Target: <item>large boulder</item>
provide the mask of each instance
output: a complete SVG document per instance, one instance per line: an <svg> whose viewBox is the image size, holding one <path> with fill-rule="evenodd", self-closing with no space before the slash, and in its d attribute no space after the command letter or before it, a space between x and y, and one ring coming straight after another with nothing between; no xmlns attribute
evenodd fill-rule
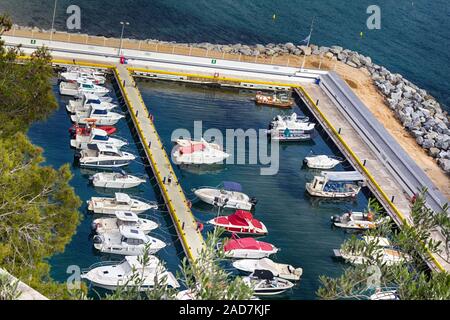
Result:
<svg viewBox="0 0 450 320"><path fill-rule="evenodd" d="M438 163L441 168L448 174L450 173L450 159L442 159L442 158L438 160Z"/></svg>
<svg viewBox="0 0 450 320"><path fill-rule="evenodd" d="M438 157L440 153L440 149L439 149L435 147L431 147L428 152L429 156L434 157L432 158L436 158Z"/></svg>
<svg viewBox="0 0 450 320"><path fill-rule="evenodd" d="M433 139L424 139L423 142L422 147L425 149L429 149L433 147L434 147L435 143Z"/></svg>
<svg viewBox="0 0 450 320"><path fill-rule="evenodd" d="M312 48L307 46L306 46L303 45L298 47L302 52L303 55L310 56L312 53Z"/></svg>

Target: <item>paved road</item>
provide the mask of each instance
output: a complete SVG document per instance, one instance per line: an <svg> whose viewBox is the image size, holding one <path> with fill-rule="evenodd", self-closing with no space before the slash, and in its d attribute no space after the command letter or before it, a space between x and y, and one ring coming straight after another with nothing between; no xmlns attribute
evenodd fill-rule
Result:
<svg viewBox="0 0 450 320"><path fill-rule="evenodd" d="M125 89L128 100L128 106L131 116L139 134L142 145L143 145L155 176L158 180L160 188L182 244L187 256L195 260L198 256L204 246L204 240L201 234L197 229L197 225L187 200L174 172L168 157L166 153L146 107L142 99L138 89L134 86L134 81L129 72L123 65L118 65L117 68L121 83L121 90ZM172 181L169 185L167 181L169 176L172 177ZM166 177L166 183L162 182ZM125 86L122 85L125 80Z"/></svg>

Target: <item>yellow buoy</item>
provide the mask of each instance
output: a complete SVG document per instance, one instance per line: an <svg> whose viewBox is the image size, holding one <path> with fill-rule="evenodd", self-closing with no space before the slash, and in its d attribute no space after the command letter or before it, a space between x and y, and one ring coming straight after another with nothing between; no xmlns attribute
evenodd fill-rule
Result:
<svg viewBox="0 0 450 320"><path fill-rule="evenodd" d="M360 35L361 39L362 38L364 34L363 33L361 30Z"/></svg>

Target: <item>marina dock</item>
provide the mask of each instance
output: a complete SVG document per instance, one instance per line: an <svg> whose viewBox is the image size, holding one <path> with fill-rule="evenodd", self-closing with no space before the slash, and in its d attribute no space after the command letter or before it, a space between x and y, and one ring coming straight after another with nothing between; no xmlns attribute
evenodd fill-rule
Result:
<svg viewBox="0 0 450 320"><path fill-rule="evenodd" d="M148 160L156 178L168 210L170 214L184 250L188 258L195 262L204 246L204 240L192 213L187 200L174 172L162 143L150 117L150 115L142 99L138 90L134 85L134 81L126 67L122 65L118 65L114 70L115 75L123 97L125 101ZM168 177L171 177L171 183L168 183Z"/></svg>
<svg viewBox="0 0 450 320"><path fill-rule="evenodd" d="M364 112L369 112L359 99L349 96L345 91L350 89L344 84L336 84L326 89L322 79L326 80L329 75L327 71L315 70L301 70L290 67L213 59L128 49L122 51L128 60L128 64L118 64L119 57L117 48L41 40L7 36L5 40L7 44L13 46L23 42L23 50L28 53L43 45L52 48L56 65L72 64L72 59L90 61L85 64L113 69L134 125L160 188L186 254L191 260L195 260L203 246L204 242L191 211L187 200L180 186L160 139L138 90L134 85L132 73L157 79L197 83L205 82L209 83L213 82L219 86L228 86L249 89L262 89L293 88L349 162L367 178L369 188L400 227L404 224L411 224L410 211L410 198L422 187L428 187L428 204L434 211L442 207L446 200L420 168L411 163L412 159L408 156L395 158L395 152L387 148L379 149L380 144L391 144L390 148L398 148L404 152L388 133L383 133L387 137L380 137L379 132L371 127L366 128L367 122L352 118L351 109L360 108L359 117L365 117ZM441 257L434 254L430 265L434 270L450 271L450 264ZM170 175L173 181L169 186L163 182ZM433 233L433 239L443 239L439 233Z"/></svg>

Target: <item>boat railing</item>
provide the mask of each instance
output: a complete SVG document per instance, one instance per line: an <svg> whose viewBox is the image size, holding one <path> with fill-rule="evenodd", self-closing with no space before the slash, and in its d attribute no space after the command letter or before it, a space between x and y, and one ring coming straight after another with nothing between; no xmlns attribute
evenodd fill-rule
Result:
<svg viewBox="0 0 450 320"><path fill-rule="evenodd" d="M137 200L141 201L148 204L158 205L158 202L153 200L146 199L142 197L136 196L133 195L131 198Z"/></svg>
<svg viewBox="0 0 450 320"><path fill-rule="evenodd" d="M82 273L85 273L90 271L94 269L99 267L110 266L117 265L121 263L122 263L122 261L118 262L119 261L102 261L93 264L87 268L81 269Z"/></svg>

